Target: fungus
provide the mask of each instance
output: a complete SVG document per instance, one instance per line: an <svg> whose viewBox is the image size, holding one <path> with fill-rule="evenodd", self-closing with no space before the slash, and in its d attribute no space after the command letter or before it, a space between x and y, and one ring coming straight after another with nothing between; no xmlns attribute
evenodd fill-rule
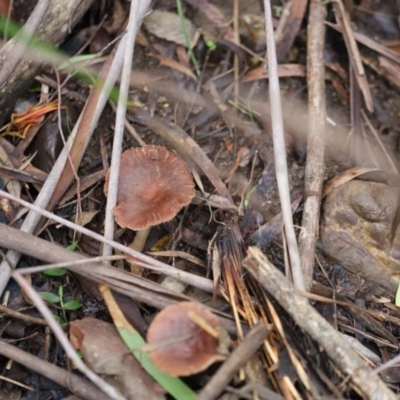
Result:
<svg viewBox="0 0 400 400"><path fill-rule="evenodd" d="M226 354L222 354L219 348L218 327L218 320L208 308L198 303L190 302L181 302L169 306L162 310L154 319L149 328L147 335L147 341L150 348L149 352L149 356L155 366L162 371L173 376L188 376L202 371L215 362L226 360ZM204 324L199 324L194 321L197 319L203 320ZM208 325L208 329L203 329L204 325Z"/></svg>
<svg viewBox="0 0 400 400"><path fill-rule="evenodd" d="M122 227L137 231L132 247L140 252L143 248L149 231L152 226L171 220L179 211L183 207L190 203L195 194L194 183L192 176L185 162L164 147L155 145L150 145L142 147L133 148L126 151L121 155L117 201L117 205L114 210L114 216L118 224ZM108 174L105 183L105 193L107 196L108 186Z"/></svg>

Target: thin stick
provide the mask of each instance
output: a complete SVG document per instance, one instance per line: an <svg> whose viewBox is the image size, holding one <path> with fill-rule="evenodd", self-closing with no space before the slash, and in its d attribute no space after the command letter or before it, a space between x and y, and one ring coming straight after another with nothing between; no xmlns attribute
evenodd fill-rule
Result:
<svg viewBox="0 0 400 400"><path fill-rule="evenodd" d="M59 134L63 143L64 148L67 148L67 144L65 138L62 126L61 103L62 105L61 90L60 75L57 69L58 68L54 68L54 72L56 77L57 87L58 105L57 109L58 117L58 124ZM82 213L81 194L81 188L80 179L78 175L77 171L70 156L69 152L67 152L68 161L71 169L73 172L76 184L77 206L76 220L81 217ZM66 113L66 117L68 120L68 113Z"/></svg>
<svg viewBox="0 0 400 400"><path fill-rule="evenodd" d="M73 261L68 261L43 265L35 266L36 267L17 268L21 275L30 274L41 272L51 269L58 268L66 268L74 266L88 264L89 260L87 258ZM103 256L93 257L90 258L90 263L109 261L124 260L127 258L121 255L106 256L108 257Z"/></svg>
<svg viewBox="0 0 400 400"><path fill-rule="evenodd" d="M177 269L154 259L119 243L105 238L101 235L93 232L88 229L78 225L37 207L4 191L0 190L0 196L16 202L28 208L45 217L55 221L92 238L98 241L108 245L129 255L135 259L134 262L138 265L173 277L186 283L211 293L213 292L214 286L211 280ZM3 262L7 264L7 258Z"/></svg>
<svg viewBox="0 0 400 400"><path fill-rule="evenodd" d="M310 289L312 285L315 253L315 244L318 231L322 188L324 173L324 138L326 110L325 99L325 70L324 57L325 35L325 21L327 13L326 5L317 0L311 0L308 28L308 57L307 72L309 103L308 139L307 148L307 162L305 172L305 185L304 190L305 198L302 222L302 228L299 237L299 248L306 289Z"/></svg>
<svg viewBox="0 0 400 400"><path fill-rule="evenodd" d="M13 310L5 306L0 304L0 312L3 313L12 318L21 320L25 322L27 324L33 324L47 326L47 322L43 319L34 317L15 310Z"/></svg>
<svg viewBox="0 0 400 400"><path fill-rule="evenodd" d="M40 296L18 271L14 271L12 275L15 280L16 280L23 290L29 297L47 322L56 337L70 359L79 370L93 383L113 400L125 400L125 397L120 394L115 388L110 385L88 368L78 356L76 352L73 348L62 328L57 322L52 314Z"/></svg>
<svg viewBox="0 0 400 400"><path fill-rule="evenodd" d="M136 35L141 23L150 5L150 0L144 0L140 1L131 1L131 5L126 37L125 54L123 68L121 78L120 90L116 115L115 131L113 145L111 163L109 174L109 184L106 208L104 234L105 238L112 240L114 235L114 220L113 211L116 206L117 202L118 181L119 177L120 159L123 139L126 109L131 77L132 63ZM112 254L112 249L108 244L103 247L103 255L107 256Z"/></svg>
<svg viewBox="0 0 400 400"><path fill-rule="evenodd" d="M242 343L233 351L229 357L212 377L205 387L201 391L195 400L212 400L217 398L224 390L234 376L256 352L266 338L269 332L268 327L261 322L258 322L244 339Z"/></svg>
<svg viewBox="0 0 400 400"><path fill-rule="evenodd" d="M270 0L264 0L264 9L265 13L268 63L269 79L269 89L271 113L271 117L273 141L275 164L279 194L280 198L285 231L293 279L295 287L301 290L305 290L305 286L301 264L292 217L287 165L281 102L277 63L271 9Z"/></svg>

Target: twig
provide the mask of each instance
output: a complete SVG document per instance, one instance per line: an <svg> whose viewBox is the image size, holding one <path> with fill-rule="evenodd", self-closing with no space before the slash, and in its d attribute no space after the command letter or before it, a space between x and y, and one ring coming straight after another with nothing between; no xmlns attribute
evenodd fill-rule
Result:
<svg viewBox="0 0 400 400"><path fill-rule="evenodd" d="M305 286L296 237L293 225L290 196L284 135L280 91L277 64L270 0L264 0L264 7L265 13L268 63L269 77L269 87L272 129L274 153L277 181L287 242L291 270L295 287L301 290L305 290Z"/></svg>
<svg viewBox="0 0 400 400"><path fill-rule="evenodd" d="M286 311L297 325L304 331L311 336L328 355L332 360L343 372L347 376L357 385L360 391L366 398L383 400L388 399L394 400L397 398L384 383L354 351L352 348L314 308L309 304L307 300L296 291L290 283L261 252L257 247L250 247L248 250L248 257L242 262L254 277L275 299Z"/></svg>
<svg viewBox="0 0 400 400"><path fill-rule="evenodd" d="M0 223L0 247L12 249L39 260L50 263L61 263L67 260L72 262L67 268L79 278L84 277L82 284L91 296L97 299L100 295L97 289L97 285L88 284L87 279L92 282L105 283L109 285L111 289L139 302L148 304L153 307L161 309L169 304L173 304L179 301L187 301L194 300L185 295L177 293L154 282L108 265L98 261L100 257L90 258L77 252L72 252L63 247L6 225ZM233 334L237 334L233 322L222 313L218 313L221 325ZM163 267L157 270L166 275L174 268L153 259L155 264ZM22 274L37 271L37 267L17 269ZM195 287L197 282L202 283L201 277L191 275ZM207 292L212 293L214 288L213 284L210 282ZM146 268L145 263L140 264ZM115 259L118 256L111 256Z"/></svg>
<svg viewBox="0 0 400 400"><path fill-rule="evenodd" d="M355 78L356 78L364 98L365 104L369 112L373 112L374 108L371 93L357 45L351 26L351 22L349 16L344 7L342 0L335 0L333 3L333 8L338 24L342 26L343 30L343 36L349 56L351 67L355 73Z"/></svg>
<svg viewBox="0 0 400 400"><path fill-rule="evenodd" d="M258 322L235 350L231 354L228 359L227 359L197 396L196 400L209 400L216 399L221 394L233 377L255 353L266 338L269 332L268 327L261 322Z"/></svg>
<svg viewBox="0 0 400 400"><path fill-rule="evenodd" d="M34 212L47 218L55 221L92 238L100 242L110 246L133 257L136 264L163 274L172 276L175 278L206 291L212 293L214 289L213 282L208 279L175 268L154 259L119 243L105 238L101 235L93 232L88 229L71 222L42 209L23 200L15 197L6 192L0 190L0 196L16 202L34 211ZM7 256L3 263L7 265Z"/></svg>
<svg viewBox="0 0 400 400"><path fill-rule="evenodd" d="M324 62L325 28L324 22L327 14L326 5L317 0L312 0L310 7L310 13L308 27L308 61L307 70L309 105L308 139L307 148L307 160L305 172L305 181L304 194L305 200L302 221L302 228L299 237L299 248L306 289L309 290L312 285L316 237L318 232L321 196L324 173L324 139L326 108L325 101L325 66Z"/></svg>
<svg viewBox="0 0 400 400"><path fill-rule="evenodd" d="M59 134L63 143L63 147L67 149L67 145L64 134L62 126L61 103L62 103L61 92L60 75L57 69L58 68L54 68L54 73L55 73L58 90L57 89L58 105L57 109L58 119L58 124ZM76 186L77 203L77 207L76 220L80 219L82 214L81 193L81 183L76 169L70 156L69 152L67 152L67 156L70 167L73 172L75 180ZM68 114L66 114L66 118L68 118Z"/></svg>
<svg viewBox="0 0 400 400"><path fill-rule="evenodd" d="M136 142L142 147L146 145L146 144L143 140L139 135L136 130L130 123L127 119L126 117L124 122L125 128L131 135ZM117 109L117 108L114 103L113 103L110 99L109 104L114 111L115 113Z"/></svg>
<svg viewBox="0 0 400 400"><path fill-rule="evenodd" d="M118 181L119 177L120 159L123 139L126 109L131 77L132 63L136 35L142 21L150 5L150 0L143 0L141 1L132 1L126 37L124 62L122 71L120 89L116 116L115 131L113 142L111 165L109 173L109 185L107 197L104 234L105 238L112 240L114 235L114 220L113 211L117 203ZM106 244L103 248L103 256L111 255L113 249Z"/></svg>
<svg viewBox="0 0 400 400"><path fill-rule="evenodd" d="M0 312L3 313L12 318L24 321L25 323L30 324L42 325L46 326L48 325L46 321L40 318L37 318L30 315L24 314L15 310L13 310L7 307L0 304Z"/></svg>
<svg viewBox="0 0 400 400"><path fill-rule="evenodd" d="M40 266L21 268L17 268L21 275L27 274L31 274L46 271L50 269L59 268L64 268L88 264L88 258L86 257L78 260L72 260L61 262L56 262L52 264L38 265ZM91 263L104 262L120 260L125 260L127 257L120 255L114 255L104 257L106 256L91 257L90 260Z"/></svg>
<svg viewBox="0 0 400 400"><path fill-rule="evenodd" d="M400 363L400 354L399 354L393 358L389 361L388 361L376 368L375 369L374 371L377 373L383 372L385 370L389 368L396 367L398 367Z"/></svg>
<svg viewBox="0 0 400 400"><path fill-rule="evenodd" d="M15 346L8 344L4 341L0 339L0 354L41 375L69 390L73 393L81 398L89 400L106 400L110 398L104 394L89 382L80 377L35 356L22 350Z"/></svg>
<svg viewBox="0 0 400 400"><path fill-rule="evenodd" d="M306 0L290 0L284 5L282 14L275 34L277 49L277 56L278 62L283 62L287 55L301 27L308 1Z"/></svg>
<svg viewBox="0 0 400 400"><path fill-rule="evenodd" d="M12 275L21 287L25 294L27 294L47 322L63 348L68 356L76 367L93 383L113 400L126 400L115 388L110 385L88 368L78 356L76 352L73 348L62 328L57 322L52 314L40 296L18 271L14 271Z"/></svg>
<svg viewBox="0 0 400 400"><path fill-rule="evenodd" d="M115 285L110 284L108 277L112 277L118 286L117 291L134 298L141 302L147 302L144 298L134 296L141 290L151 294L148 296L151 300L148 304L154 307L161 308L165 306L161 299L169 296L175 300L181 301L190 299L189 297L173 293L167 289L161 288L159 284L131 274L125 271L120 270L103 263L103 259L99 262L100 257L90 258L77 252L72 252L58 245L8 226L0 223L0 246L3 247L13 249L41 261L51 263L57 263L68 260L69 266L63 265L74 273L84 277L92 281L98 281L107 282L114 291ZM18 269L21 274L32 273L42 271L44 267L31 267ZM89 289L92 296L97 298L98 296L96 285L91 285Z"/></svg>

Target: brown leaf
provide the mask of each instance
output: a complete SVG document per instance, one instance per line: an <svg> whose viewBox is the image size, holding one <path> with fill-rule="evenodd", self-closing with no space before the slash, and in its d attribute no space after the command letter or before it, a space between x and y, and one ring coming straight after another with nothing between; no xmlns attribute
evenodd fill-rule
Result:
<svg viewBox="0 0 400 400"><path fill-rule="evenodd" d="M159 60L160 64L176 70L177 71L182 73L188 76L194 80L197 81L197 79L194 73L188 68L182 64L175 60L171 58L159 55L155 57Z"/></svg>
<svg viewBox="0 0 400 400"><path fill-rule="evenodd" d="M374 168L364 167L356 167L347 170L340 174L336 176L327 183L325 184L323 189L322 198L323 198L333 191L335 189L347 182L359 176L372 171L378 171Z"/></svg>
<svg viewBox="0 0 400 400"><path fill-rule="evenodd" d="M7 18L10 6L10 0L0 0L0 15L6 18Z"/></svg>
<svg viewBox="0 0 400 400"><path fill-rule="evenodd" d="M285 77L306 77L306 67L301 64L282 64L278 66L278 74L280 78ZM261 79L267 79L269 76L268 71L263 67L258 67L251 70L243 77L243 82L249 82Z"/></svg>
<svg viewBox="0 0 400 400"><path fill-rule="evenodd" d="M207 19L211 22L224 33L222 38L229 41L233 41L234 36L233 31L224 15L219 8L215 5L211 3L206 0L186 0L186 2L196 8L207 17Z"/></svg>
<svg viewBox="0 0 400 400"><path fill-rule="evenodd" d="M146 29L152 34L162 39L170 41L178 44L187 47L185 37L182 28L180 19L178 15L174 13L165 11L155 10L144 19L143 23ZM184 19L189 39L192 42L196 30L192 23L188 20Z"/></svg>
<svg viewBox="0 0 400 400"><path fill-rule="evenodd" d="M283 61L286 57L300 29L307 6L307 0L298 0L290 2L290 6L289 8L287 18L285 13L283 13L281 19L285 18L283 27L277 40L277 45L276 50L278 62Z"/></svg>
<svg viewBox="0 0 400 400"><path fill-rule="evenodd" d="M129 400L139 399L164 399L164 395L161 388L144 372L140 365L129 352L113 325L96 319L88 318L75 321L70 324L70 335L72 344L83 353L85 360L95 372L110 377L114 377L115 381L119 388Z"/></svg>

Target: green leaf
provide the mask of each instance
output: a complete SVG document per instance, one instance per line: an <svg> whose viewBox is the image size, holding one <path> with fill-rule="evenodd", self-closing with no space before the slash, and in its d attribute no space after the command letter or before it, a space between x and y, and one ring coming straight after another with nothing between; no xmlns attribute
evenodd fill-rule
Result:
<svg viewBox="0 0 400 400"><path fill-rule="evenodd" d="M96 54L92 55L92 54L89 55L80 55L73 57L69 59L65 62L61 64L58 68L58 70L61 70L69 67L73 65L73 64L80 63L82 62L91 60L99 56Z"/></svg>
<svg viewBox="0 0 400 400"><path fill-rule="evenodd" d="M215 42L213 40L209 39L210 40L206 40L205 43L207 47L209 50L210 51L215 51L217 47Z"/></svg>
<svg viewBox="0 0 400 400"><path fill-rule="evenodd" d="M43 298L50 303L55 304L59 303L60 301L60 297L55 294L54 294L50 292L39 292L39 296L40 294L42 298Z"/></svg>
<svg viewBox="0 0 400 400"><path fill-rule="evenodd" d="M74 241L74 242L70 244L67 248L67 250L72 251L72 252L76 250L77 246L79 241Z"/></svg>
<svg viewBox="0 0 400 400"><path fill-rule="evenodd" d="M57 315L53 314L54 319L61 325L63 326L67 326L68 324L68 322L63 318Z"/></svg>
<svg viewBox="0 0 400 400"><path fill-rule="evenodd" d="M256 186L253 186L251 190L248 193L245 198L244 202L244 206L246 209L249 205L251 196L254 192L256 190Z"/></svg>
<svg viewBox="0 0 400 400"><path fill-rule="evenodd" d="M58 296L62 304L62 300L64 295L64 289L63 285L60 285L58 289Z"/></svg>
<svg viewBox="0 0 400 400"><path fill-rule="evenodd" d="M59 277L65 275L67 271L63 268L53 268L43 271L43 274L48 275L46 276Z"/></svg>
<svg viewBox="0 0 400 400"><path fill-rule="evenodd" d="M73 300L69 301L64 304L63 305L63 309L70 310L76 310L80 308L81 308L82 305L80 301L76 300Z"/></svg>
<svg viewBox="0 0 400 400"><path fill-rule="evenodd" d="M151 376L176 400L194 400L197 394L180 379L176 377L173 377L157 369L150 359L146 351L134 350L135 349L139 349L146 344L144 340L139 333L131 333L125 328L117 327L119 333L124 342L131 351L134 356L140 363L145 370Z"/></svg>
<svg viewBox="0 0 400 400"><path fill-rule="evenodd" d="M399 281L399 285L396 292L395 303L396 306L399 307L400 307L400 283Z"/></svg>

